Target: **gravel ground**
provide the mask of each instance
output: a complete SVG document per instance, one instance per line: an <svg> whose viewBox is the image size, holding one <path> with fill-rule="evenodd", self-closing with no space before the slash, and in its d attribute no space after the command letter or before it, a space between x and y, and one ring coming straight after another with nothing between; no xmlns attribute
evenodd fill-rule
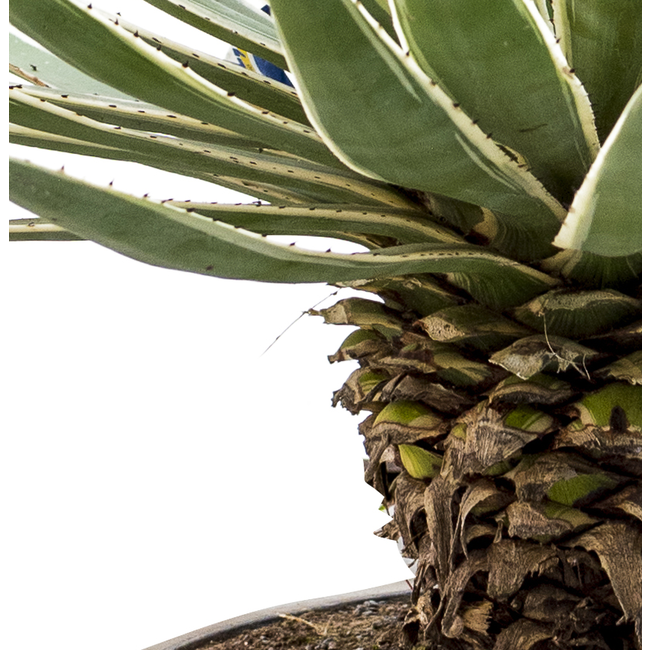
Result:
<svg viewBox="0 0 650 650"><path fill-rule="evenodd" d="M196 650L307 650L399 650L403 647L401 643L401 626L410 606L408 595L400 598L383 601L368 600L361 604L351 605L336 609L308 611L295 616L287 615L275 622L248 629L226 639L209 642Z"/></svg>

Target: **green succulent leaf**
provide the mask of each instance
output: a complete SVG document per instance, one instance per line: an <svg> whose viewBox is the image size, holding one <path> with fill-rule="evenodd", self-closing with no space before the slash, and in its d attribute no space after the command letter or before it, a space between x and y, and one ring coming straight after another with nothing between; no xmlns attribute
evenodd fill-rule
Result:
<svg viewBox="0 0 650 650"><path fill-rule="evenodd" d="M472 119L477 121L484 132L491 133L495 141L507 146L510 153L556 194L580 183L595 158L599 145L588 98L581 84L570 69L558 44L539 14L525 0L491 3L475 0L449 3L442 0L394 0L403 44L430 78L438 82ZM570 200L570 195L558 196L563 201Z"/></svg>
<svg viewBox="0 0 650 650"><path fill-rule="evenodd" d="M30 128L38 128L66 137L127 151L124 159L131 160L192 176L202 174L213 182L219 183L220 176L237 177L242 180L274 185L286 190L302 194L310 202L337 203L387 203L397 206L410 207L412 203L397 191L346 170L333 169L299 158L293 158L276 152L214 144L207 145L199 141L179 139L136 130L110 126L76 114L25 93L16 86L10 89L10 118L14 123ZM47 138L34 144L47 148L51 146L65 150L64 141ZM175 122L176 116L167 114L166 118Z"/></svg>
<svg viewBox="0 0 650 650"><path fill-rule="evenodd" d="M116 98L129 99L130 97L82 72L50 52L34 46L15 34L9 33L9 48L10 70L12 65L28 73L29 77L25 80L40 86L45 83L46 87L63 88L73 88L80 93L95 94L109 94Z"/></svg>
<svg viewBox="0 0 650 650"><path fill-rule="evenodd" d="M9 221L9 233L10 241L83 241L84 239L54 224L49 223L42 219L28 219L14 219Z"/></svg>
<svg viewBox="0 0 650 650"><path fill-rule="evenodd" d="M313 130L302 124L277 116L229 95L227 91L213 85L182 64L172 59L121 27L117 18L114 22L93 9L91 5L78 6L64 0L34 0L27 3L15 0L10 3L10 18L13 24L55 54L87 74L130 95L189 117L216 124L226 129L236 131L251 139L259 139L271 147L340 168L340 163L330 153ZM99 49L103 56L95 56Z"/></svg>
<svg viewBox="0 0 650 650"><path fill-rule="evenodd" d="M211 83L226 90L233 96L298 122L309 125L295 88L234 63L216 57L165 37L161 34L155 33L120 18L120 26L130 33L134 34L179 63L184 64Z"/></svg>
<svg viewBox="0 0 650 650"><path fill-rule="evenodd" d="M642 243L642 177L641 173L642 135L642 90L639 86L608 137L595 162L577 193L564 223L554 242L558 247L582 250L608 257L625 256L640 252Z"/></svg>
<svg viewBox="0 0 650 650"><path fill-rule="evenodd" d="M429 241L438 243L463 244L463 240L453 232L423 218L418 211L405 209L386 209L348 205L313 205L296 207L284 206L246 205L234 206L188 202L181 203L169 202L178 207L191 208L200 214L263 234L330 236L335 236L339 233L352 233L373 234L393 239L403 244Z"/></svg>
<svg viewBox="0 0 650 650"><path fill-rule="evenodd" d="M78 235L150 264L210 275L275 282L323 282L427 272L445 273L461 265L484 276L491 275L495 284L494 298L499 296L504 277L510 276L523 295L540 292L551 279L486 252L437 244L426 247L399 246L377 252L347 255L308 252L266 241L263 237L199 215L93 186L70 178L59 172L52 172L27 163L13 160L10 166L11 199L21 206ZM512 300L512 292L501 293L501 300Z"/></svg>
<svg viewBox="0 0 650 650"><path fill-rule="evenodd" d="M642 0L627 0L613 3L608 0L554 0L554 19L560 46L564 51L569 63L583 84L591 99L601 142L606 139L626 104L640 82L642 59Z"/></svg>
<svg viewBox="0 0 650 650"><path fill-rule="evenodd" d="M346 0L333 0L325 5L314 0L273 0L272 5L287 54L309 117L331 149L351 167L372 177L404 186L445 195L517 217L533 231L557 227L557 220L563 218L564 210L529 172L523 169L496 145L442 90L429 80L414 61L381 32L376 31L362 7Z"/></svg>

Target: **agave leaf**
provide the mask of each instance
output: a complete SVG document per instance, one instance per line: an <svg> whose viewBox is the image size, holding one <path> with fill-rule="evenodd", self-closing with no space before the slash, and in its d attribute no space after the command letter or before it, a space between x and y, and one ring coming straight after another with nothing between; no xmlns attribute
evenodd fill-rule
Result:
<svg viewBox="0 0 650 650"><path fill-rule="evenodd" d="M191 208L200 214L263 234L275 234L329 236L335 232L356 232L383 236L404 244L429 241L462 244L463 240L453 232L421 217L418 211L383 209L345 205L339 206L321 205L299 206L301 207L252 205L233 206L188 202L183 203L169 202L178 207Z"/></svg>
<svg viewBox="0 0 650 650"><path fill-rule="evenodd" d="M640 431L642 423L642 390L640 386L634 386L621 382L614 382L599 390L586 395L579 401L573 404L574 409L579 413L580 422L584 426L592 425L600 427L610 427L616 430L620 430L627 427L633 427Z"/></svg>
<svg viewBox="0 0 650 650"><path fill-rule="evenodd" d="M515 216L545 239L564 214L564 210L529 172L522 169L492 141L472 121L443 91L429 80L413 61L382 33L374 30L363 7L344 0L333 0L325 5L314 0L273 0L272 5L282 39L308 115L331 149L352 168L373 177L403 186L441 194Z"/></svg>
<svg viewBox="0 0 650 650"><path fill-rule="evenodd" d="M14 219L9 221L9 230L10 240L15 241L80 241L84 239L77 236L56 225L48 223L44 220L38 219Z"/></svg>
<svg viewBox="0 0 650 650"><path fill-rule="evenodd" d="M374 358L383 356L390 351L390 346L383 337L373 330L360 329L351 333L343 342L335 354L328 356L328 360L332 363L348 360L358 360L364 358L370 357Z"/></svg>
<svg viewBox="0 0 650 650"><path fill-rule="evenodd" d="M554 19L560 46L589 94L594 108L596 121L601 141L605 140L639 83L642 63L642 22L641 18L642 0L628 0L624 2L612 3L606 0L554 0Z"/></svg>
<svg viewBox="0 0 650 650"><path fill-rule="evenodd" d="M166 110L144 102L124 100L113 97L64 92L54 89L23 86L13 86L11 90L19 90L21 94L40 100L44 100L50 104L73 112L79 116L85 116L99 123L119 126L129 129L157 133L162 133L185 139L226 146L258 150L265 145L261 140L254 140L228 130L183 115L173 114ZM47 110L47 103L42 110Z"/></svg>
<svg viewBox="0 0 650 650"><path fill-rule="evenodd" d="M186 0L182 4L168 0L145 0L150 4L183 21L209 34L245 50L258 55L281 68L286 68L281 46L272 19L262 11L238 0L221 0L214 2L207 0Z"/></svg>
<svg viewBox="0 0 650 650"><path fill-rule="evenodd" d="M291 86L254 71L216 57L165 37L120 18L120 26L132 34L137 33L143 40L178 62L188 64L190 68L213 84L248 102L298 122L309 125L308 121L296 92ZM111 15L99 12L107 16Z"/></svg>
<svg viewBox="0 0 650 650"><path fill-rule="evenodd" d="M420 428L432 429L436 427L441 423L441 419L433 414L428 408L416 402L402 401L398 401L387 405L378 415L375 420L374 425L376 426L383 422L404 426Z"/></svg>
<svg viewBox="0 0 650 650"><path fill-rule="evenodd" d="M181 166L178 160L158 155L155 157L138 152L96 144L89 142L10 124L10 142L17 144L83 155L95 156L108 159L140 163L155 168L192 177L249 195L261 197L266 201L273 203L294 204L312 204L315 198L312 193L298 190L293 182L291 188L282 186L280 177L273 179L275 183L256 182L250 179L214 173L214 165L209 166L209 171L201 171L195 166ZM229 171L236 174L236 168ZM323 198L322 191L318 197ZM171 140L166 141L171 144Z"/></svg>
<svg viewBox="0 0 650 650"><path fill-rule="evenodd" d="M175 61L120 27L118 18L113 22L88 6L77 6L63 0L34 0L26 4L17 0L10 3L10 18L13 24L52 52L91 76L128 94L178 113L199 119L265 142L268 146L337 167L341 165L330 153L313 130L302 124L276 116L235 97L229 97L227 92L211 84L182 64ZM102 57L95 56L98 49L104 53Z"/></svg>
<svg viewBox="0 0 650 650"><path fill-rule="evenodd" d="M462 302L462 298L444 288L430 277L422 276L410 276L402 278L387 278L365 281L358 281L347 283L339 283L337 286L354 288L376 294L382 298L386 305L394 309L403 310L407 309L423 316L443 308Z"/></svg>
<svg viewBox="0 0 650 650"><path fill-rule="evenodd" d="M44 83L49 87L62 88L73 88L79 92L86 93L109 94L115 98L130 99L129 95L124 94L109 86L80 71L46 50L33 46L19 36L9 33L9 57L12 64L30 73L31 79L26 79L34 84L36 77L38 86Z"/></svg>
<svg viewBox="0 0 650 650"><path fill-rule="evenodd" d="M17 87L11 87L10 92L10 117L14 122L24 126L43 129L52 133L128 151L128 159L148 164L152 158L158 160L153 166L198 177L201 173L213 176L213 182L219 182L217 175L233 176L245 180L276 185L283 189L300 193L316 202L331 203L377 203L388 202L393 205L410 206L410 202L394 189L384 187L369 179L361 178L347 170L339 170L273 152L262 152L180 139L103 124L30 96ZM35 144L47 147L52 142L49 138L43 142ZM62 140L57 145L62 148Z"/></svg>
<svg viewBox="0 0 650 650"><path fill-rule="evenodd" d="M551 5L551 0L532 0L536 8L551 34L555 35L555 28L551 19L551 14L549 10L549 6Z"/></svg>
<svg viewBox="0 0 650 650"><path fill-rule="evenodd" d="M530 2L523 0L487 4L481 0L448 3L441 0L393 0L403 44L430 78L441 84L471 118L478 121L483 131L492 134L495 141L506 146L519 163L525 166L564 202L570 200L571 195L561 195L561 189L578 185L595 158L599 145L587 94L569 67L554 37Z"/></svg>
<svg viewBox="0 0 650 650"><path fill-rule="evenodd" d="M385 30L388 35L395 41L398 42L398 36L395 30L393 22L389 0L362 0L363 5L373 19L377 21L378 24L378 28Z"/></svg>
<svg viewBox="0 0 650 650"><path fill-rule="evenodd" d="M585 250L581 251L566 249L540 262L540 267L546 272L562 276L585 288L620 288L624 290L626 286L632 286L638 283L642 268L642 257L640 252L635 254L615 257L605 257Z"/></svg>
<svg viewBox="0 0 650 650"><path fill-rule="evenodd" d="M335 281L436 271L447 272L450 268L467 265L468 270L475 269L477 274L491 274L495 284L501 284L505 276L512 274L522 293L539 292L546 276L530 275L517 265L487 253L454 249L434 243L426 253L420 246L416 252L408 252L408 246L360 254L345 255L309 252L268 242L262 237L198 215L96 187L24 162L11 161L11 199L21 206L72 232L147 263L209 275L276 282L312 282Z"/></svg>
<svg viewBox="0 0 650 650"><path fill-rule="evenodd" d="M641 152L642 90L640 86L630 100L608 137L595 162L577 193L564 223L553 243L559 247L583 250L608 257L625 256L641 251L642 214L641 195L642 182L641 167Z"/></svg>

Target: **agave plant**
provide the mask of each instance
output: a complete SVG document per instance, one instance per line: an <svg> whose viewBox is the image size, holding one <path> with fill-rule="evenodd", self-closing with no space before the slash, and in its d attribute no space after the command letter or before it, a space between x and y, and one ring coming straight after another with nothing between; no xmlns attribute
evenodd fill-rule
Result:
<svg viewBox="0 0 650 650"><path fill-rule="evenodd" d="M163 202L122 194L20 161L11 161L11 199L41 218L11 223L12 239L87 239L153 265L208 275L274 282L326 282L372 293L372 299L350 298L318 313L328 322L357 325L330 361L355 360L360 364L333 399L354 413L369 412L361 426L368 457L364 479L380 492L393 519L378 534L400 542L403 555L417 562L412 609L403 626L407 643L463 649L640 648L641 578L641 354L640 350L641 150L641 1L500 0L496 2L421 0L271 0L272 17L238 0L148 0L150 4L234 46L245 63L255 57L291 74L294 85L271 79L258 68L220 60L76 0L11 0L10 21L49 52L16 48L11 69L25 81L10 88L11 141L26 145L140 163L240 190L258 200L246 205ZM363 244L367 252L352 254L312 252L266 239L277 234L324 236Z"/></svg>

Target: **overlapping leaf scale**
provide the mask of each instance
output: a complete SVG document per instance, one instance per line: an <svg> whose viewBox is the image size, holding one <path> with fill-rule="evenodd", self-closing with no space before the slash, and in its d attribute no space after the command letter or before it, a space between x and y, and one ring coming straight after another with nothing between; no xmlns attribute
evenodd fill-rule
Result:
<svg viewBox="0 0 650 650"><path fill-rule="evenodd" d="M306 126L267 112L235 97L229 97L228 92L213 85L180 63L175 61L120 27L118 18L113 22L92 9L92 5L77 6L63 0L34 0L28 3L14 1L10 3L10 19L15 26L63 59L93 77L132 96L181 114L214 124L264 142L271 147L335 167L341 166L313 130ZM94 56L99 47L105 56Z"/></svg>
<svg viewBox="0 0 650 650"><path fill-rule="evenodd" d="M424 75L415 62L370 24L363 9L351 2L336 0L327 4L287 0L276 0L271 3L280 26L280 32L309 117L332 150L351 167L371 176L404 186L445 195L508 215L523 223L547 245L549 229L554 230L565 211L529 172L522 169L506 154L441 90Z"/></svg>
<svg viewBox="0 0 650 650"><path fill-rule="evenodd" d="M432 0L392 0L400 30L402 43L428 75L442 86L464 111L512 155L518 163L529 169L553 193L565 203L571 200L570 188L579 185L594 159L599 145L588 98L539 13L523 0L486 4L481 1L454 3Z"/></svg>

